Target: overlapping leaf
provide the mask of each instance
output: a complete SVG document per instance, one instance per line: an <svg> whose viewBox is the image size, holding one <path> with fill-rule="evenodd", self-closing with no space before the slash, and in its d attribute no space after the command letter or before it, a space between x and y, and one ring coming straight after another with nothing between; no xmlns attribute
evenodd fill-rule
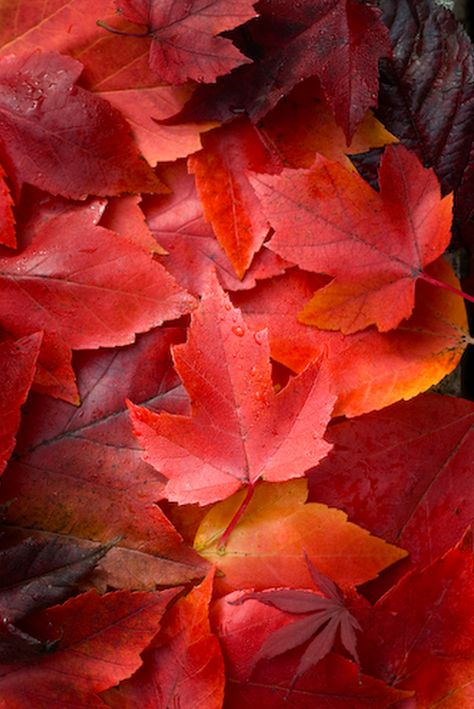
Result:
<svg viewBox="0 0 474 709"><path fill-rule="evenodd" d="M51 648L48 644L18 629L18 622L31 613L67 599L72 594L75 584L92 570L100 559L107 553L111 545L102 545L93 550L86 551L69 543L60 544L53 540L42 540L29 538L0 551L0 610L2 621L0 628L0 663L11 663L22 660L26 660ZM5 544L5 534L2 540Z"/></svg>
<svg viewBox="0 0 474 709"><path fill-rule="evenodd" d="M48 343L59 342L63 350L93 348L129 343L133 341L136 333L146 331L166 320L178 317L192 306L194 299L179 287L170 275L141 248L97 225L102 211L101 205L95 202L63 213L39 226L33 240L16 254L0 257L0 322L7 331L16 335L23 335L41 329L49 335Z"/></svg>
<svg viewBox="0 0 474 709"><path fill-rule="evenodd" d="M331 384L332 390L338 397L333 414L352 416L387 406L403 398L408 399L436 384L456 367L469 341L465 307L460 297L421 281L417 285L415 308L411 317L391 332L379 333L373 328L349 335L321 330L297 321L297 315L316 291L327 283L328 278L293 269L284 276L260 285L250 292L232 295L234 303L240 307L250 326L256 328L268 327L271 356L294 371L300 371L325 350L327 357L327 365L332 373ZM460 286L447 262L441 259L430 266L428 272L434 277L454 287Z"/></svg>
<svg viewBox="0 0 474 709"><path fill-rule="evenodd" d="M209 510L198 530L194 547L206 558L217 566L221 573L216 578L216 588L219 595L237 589L281 587L306 588L311 586L311 578L303 553L304 548L315 567L346 590L373 578L386 567L405 556L406 552L370 535L367 531L349 521L343 512L325 505L305 504L307 496L307 480L296 480L285 483L275 484L260 484L239 523L230 536L224 549L219 548L221 536L241 503L243 495L239 493Z"/></svg>
<svg viewBox="0 0 474 709"><path fill-rule="evenodd" d="M28 0L10 0L1 6L0 56L11 53L22 54L38 49L45 51L58 51L80 60L84 67L83 80L87 88L98 93L120 111L131 126L140 151L153 166L159 160L172 160L183 157L200 148L199 133L206 125L162 126L153 119L164 119L180 110L191 93L189 88L156 86L156 78L148 67L149 40L130 37L124 38L106 31L97 25L97 19L108 20L118 29L130 30L129 24L121 16L113 16L116 8L114 0L59 0L48 6Z"/></svg>
<svg viewBox="0 0 474 709"><path fill-rule="evenodd" d="M176 389L178 382L169 362L169 345L183 337L179 331L166 329L145 335L132 347L117 350L84 353L76 358L79 387L83 404L79 407L35 394L28 403L15 457L3 478L1 501L8 504L5 513L7 524L30 531L40 538L69 537L86 549L120 536L121 540L100 564L94 583L101 587L152 589L157 584L176 584L204 575L208 565L187 547L156 504L162 497L163 479L142 461L128 423L125 402L127 394L140 403L185 413L189 409L186 400Z"/></svg>
<svg viewBox="0 0 474 709"><path fill-rule="evenodd" d="M355 664L333 653L324 658L314 669L294 681L295 674L301 655L301 650L292 651L271 660L262 660L254 669L253 664L254 656L272 633L288 627L293 619L290 614L252 600L236 607L233 603L243 596L240 592L231 594L217 601L213 610L213 622L225 656L228 678L226 696L226 706L236 709L245 706L258 706L264 709L284 709L290 700L294 706L310 709L322 704L329 709L388 709L398 700L408 699L411 693L403 692L360 672Z"/></svg>
<svg viewBox="0 0 474 709"><path fill-rule="evenodd" d="M1 708L30 709L33 705L39 709L48 709L60 700L63 706L92 707L104 706L96 694L112 686L132 673L142 664L140 654L159 629L160 620L168 604L176 594L177 589L152 593L134 593L120 591L100 597L93 591L70 600L64 604L41 612L27 623L28 632L57 642L55 650L31 663L19 663L0 666L0 704Z"/></svg>
<svg viewBox="0 0 474 709"><path fill-rule="evenodd" d="M293 684L306 672L326 657L333 648L339 633L342 645L356 663L360 664L356 648L357 642L356 631L362 629L358 621L345 606L343 594L336 584L328 577L320 573L307 558L308 567L318 592L300 589L270 589L265 591L245 593L235 603L240 604L252 599L264 604L301 617L268 636L254 657L255 664L266 658L273 658L308 643L295 672Z"/></svg>
<svg viewBox="0 0 474 709"><path fill-rule="evenodd" d="M283 273L285 261L268 249L262 248L255 256L251 265L242 281L237 277L231 263L218 243L210 226L204 219L203 208L196 191L193 178L188 175L184 164L179 162L162 171L163 177L174 193L170 195L161 195L146 200L144 206L148 224L159 244L167 250L168 254L159 260L181 285L194 295L201 295L206 288L211 272L215 271L222 286L230 290L249 289L254 287L257 280L268 278Z"/></svg>
<svg viewBox="0 0 474 709"><path fill-rule="evenodd" d="M19 184L26 182L55 194L82 200L87 194L112 195L128 191L161 192L164 188L147 164L140 156L130 136L128 127L120 113L104 100L75 85L83 66L71 58L55 53L34 53L29 55L8 55L0 59L0 134L5 155L5 166Z"/></svg>
<svg viewBox="0 0 474 709"><path fill-rule="evenodd" d="M390 44L378 10L353 0L329 0L317 4L309 0L303 0L297 5L290 5L284 0L267 0L258 5L263 20L255 25L252 48L264 56L250 66L240 67L229 76L218 80L215 86L196 93L190 103L178 116L177 120L230 120L238 113L246 111L256 123L300 81L316 75L320 80L329 103L349 142L357 125L369 107L376 105L378 84L377 71L379 58L390 55Z"/></svg>
<svg viewBox="0 0 474 709"><path fill-rule="evenodd" d="M434 167L446 192L458 188L457 214L465 224L473 217L472 194L474 186L474 95L473 91L474 63L471 42L462 27L447 8L432 0L383 0L384 22L389 28L394 49L393 60L381 63L380 105L378 113L384 123L412 150L418 154L424 163Z"/></svg>
<svg viewBox="0 0 474 709"><path fill-rule="evenodd" d="M472 461L474 457L474 405L470 401L432 394L427 394L408 402L402 402L384 410L332 426L328 435L334 446L328 458L309 474L310 499L343 508L354 521L391 542L409 550L410 556L405 563L422 566L432 562L456 544L474 518L474 495L472 487Z"/></svg>
<svg viewBox="0 0 474 709"><path fill-rule="evenodd" d="M472 607L474 599L474 584L472 570L472 553L469 542L465 547L453 548L444 556L423 569L407 575L374 605L368 629L361 641L360 650L363 669L385 679L397 687L416 690L420 707L431 706L425 701L432 693L432 685L426 683L427 676L436 677L434 673L439 671L443 673L442 691L447 692L446 683L450 667L455 683L453 689L459 689L459 671L464 667L464 683L472 681L474 650L474 633Z"/></svg>
<svg viewBox="0 0 474 709"><path fill-rule="evenodd" d="M128 680L103 695L104 700L111 709L155 709L168 706L201 707L208 709L218 709L222 706L224 689L224 667L218 640L210 631L208 615L212 592L213 572L204 581L176 603L166 616L162 629L143 656L143 666Z"/></svg>
<svg viewBox="0 0 474 709"><path fill-rule="evenodd" d="M385 151L380 172L381 192L377 193L361 177L346 170L340 165L319 157L310 170L285 171L279 176L255 176L252 181L268 219L276 232L270 243L271 248L285 258L308 270L333 276L334 280L318 292L301 313L302 321L327 329L341 330L345 334L353 333L375 323L380 331L393 329L413 311L415 282L425 267L443 253L450 240L451 211L452 201L450 197L440 198L438 181L432 171L424 169L413 155L400 146L389 146Z"/></svg>
<svg viewBox="0 0 474 709"><path fill-rule="evenodd" d="M241 54L229 39L217 36L221 33L242 24L256 15L253 8L254 0L192 0L188 3L181 0L116 0L119 11L131 22L146 26L148 30L147 34L151 39L149 60L151 69L157 74L160 80L172 84L182 84L188 79L209 83L214 81L217 77L250 60Z"/></svg>
<svg viewBox="0 0 474 709"><path fill-rule="evenodd" d="M251 262L254 255L260 248L268 232L268 224L261 210L260 204L249 181L248 171L269 172L272 167L272 158L258 133L248 120L242 119L211 133L203 137L203 150L189 159L189 167L196 180L196 184L206 219L211 223L217 238L232 264L239 278L243 277Z"/></svg>
<svg viewBox="0 0 474 709"><path fill-rule="evenodd" d="M334 398L329 393L329 380L318 362L308 368L279 393L274 393L270 370L268 342L265 332L253 332L246 325L239 311L234 309L214 275L197 311L193 314L186 344L173 347L175 366L192 400L193 417L183 417L165 413L156 414L142 407L130 405L133 427L145 451L145 458L168 479L164 493L168 499L182 503L208 504L229 496L246 484L252 485L260 478L274 482L301 476L310 465L323 457L329 448L322 438L333 408Z"/></svg>

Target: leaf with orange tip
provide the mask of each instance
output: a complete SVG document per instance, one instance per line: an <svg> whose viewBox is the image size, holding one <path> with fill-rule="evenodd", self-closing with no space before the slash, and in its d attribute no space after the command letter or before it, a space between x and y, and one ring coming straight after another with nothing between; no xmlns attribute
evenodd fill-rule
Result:
<svg viewBox="0 0 474 709"><path fill-rule="evenodd" d="M283 257L305 269L335 277L331 283L318 291L300 314L302 321L322 328L352 334L374 323L380 331L389 331L411 315L414 304L415 281L424 275L424 268L442 254L450 241L452 198L448 196L441 200L439 184L433 172L422 167L417 158L401 146L388 146L383 157L380 172L381 192L376 192L358 175L320 156L309 170L286 170L279 176L253 176L252 182L275 234L270 242L270 247Z"/></svg>
<svg viewBox="0 0 474 709"><path fill-rule="evenodd" d="M212 592L213 572L198 586L194 587L186 597L180 599L166 615L161 631L143 655L143 666L129 679L102 695L106 704L113 709L152 709L176 706L190 708L221 709L224 692L224 666L218 640L210 631L208 615Z"/></svg>
<svg viewBox="0 0 474 709"><path fill-rule="evenodd" d="M253 292L232 294L233 302L241 308L247 322L254 328L268 327L271 356L294 371L300 371L323 352L327 354L327 362L332 375L332 390L338 397L334 414L353 416L389 405L401 399L408 399L436 384L456 367L469 341L466 312L463 300L454 294L421 281L417 285L413 315L392 332L380 333L373 328L349 335L321 330L298 321L297 316L303 306L316 291L327 283L327 278L291 268L283 277L259 285ZM439 259L426 270L436 278L455 287L459 287L459 282L446 261Z"/></svg>
<svg viewBox="0 0 474 709"><path fill-rule="evenodd" d="M311 587L312 583L303 550L319 570L345 589L361 584L374 577L385 568L406 555L405 551L389 544L350 522L344 512L315 503L307 503L307 480L296 480L284 483L258 485L247 509L229 538L225 550L219 547L222 534L241 503L243 493L239 492L231 498L214 506L202 521L195 538L195 548L207 559L216 565L220 573L216 578L216 591L220 595L232 590L253 588L259 590L271 587Z"/></svg>
<svg viewBox="0 0 474 709"><path fill-rule="evenodd" d="M228 497L245 485L253 486L259 478L274 482L302 476L305 470L325 455L329 449L323 437L335 400L328 392L330 385L323 366L315 362L276 395L273 388L266 331L254 332L247 327L240 312L233 307L213 275L197 310L193 313L186 343L172 348L175 367L192 401L192 416L175 416L165 412L157 414L143 407L129 405L134 431L144 449L144 458L167 478L164 496L175 502L207 504Z"/></svg>
<svg viewBox="0 0 474 709"><path fill-rule="evenodd" d="M379 412L372 412L352 420L334 423L327 435L334 446L328 457L308 473L310 500L340 507L357 523L392 543L402 545L411 555L403 562L403 570L428 565L455 545L474 519L474 496L472 486L472 462L474 458L474 403L463 399L428 393L406 402L400 402Z"/></svg>
<svg viewBox="0 0 474 709"><path fill-rule="evenodd" d="M16 341L6 341L0 344L0 368L2 380L0 386L0 474L3 473L15 445L15 437L20 421L20 408L25 402L33 380L37 360L42 340L40 332Z"/></svg>
<svg viewBox="0 0 474 709"><path fill-rule="evenodd" d="M93 591L71 599L62 605L39 612L26 623L27 632L55 643L53 651L28 662L0 666L0 707L7 709L49 709L60 700L63 707L91 707L104 706L95 694L107 689L134 672L142 663L140 655L158 630L161 618L167 606L179 589L150 593L133 593L121 591L100 596Z"/></svg>
<svg viewBox="0 0 474 709"><path fill-rule="evenodd" d="M357 127L349 146L342 130L336 123L332 112L317 79L314 77L298 84L289 95L282 99L273 110L262 119L258 126L259 133L270 149L274 151L285 167L300 168L310 168L317 152L332 161L337 161L349 169L354 169L347 154L364 153L371 149L397 142L396 138L392 135L368 112Z"/></svg>

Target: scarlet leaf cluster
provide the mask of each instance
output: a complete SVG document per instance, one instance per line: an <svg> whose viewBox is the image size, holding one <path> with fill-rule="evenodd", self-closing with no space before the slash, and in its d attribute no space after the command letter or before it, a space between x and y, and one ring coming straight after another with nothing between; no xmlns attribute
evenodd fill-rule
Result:
<svg viewBox="0 0 474 709"><path fill-rule="evenodd" d="M7 0L0 8L0 709L100 708L131 709L199 708L458 709L474 704L474 587L472 569L474 406L470 400L428 390L456 368L471 338L455 256L473 248L473 63L471 42L449 11L426 0L313 0L57 0L47 3Z"/></svg>

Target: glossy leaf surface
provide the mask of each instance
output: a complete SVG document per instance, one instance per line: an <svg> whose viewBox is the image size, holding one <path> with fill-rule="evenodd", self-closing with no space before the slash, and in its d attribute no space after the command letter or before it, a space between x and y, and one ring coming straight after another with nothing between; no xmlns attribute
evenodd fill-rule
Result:
<svg viewBox="0 0 474 709"><path fill-rule="evenodd" d="M197 311L193 314L187 342L173 348L175 366L192 400L193 417L174 416L166 413L156 414L142 407L130 406L134 430L145 450L145 458L168 479L164 493L168 499L182 503L206 504L229 496L248 482L253 485L259 478L275 482L301 476L311 463L323 457L329 451L323 436L335 400L329 393L329 383L323 368L317 363L292 381L278 394L274 393L271 378L266 332L254 332L248 329L239 311L235 310L213 276Z"/></svg>

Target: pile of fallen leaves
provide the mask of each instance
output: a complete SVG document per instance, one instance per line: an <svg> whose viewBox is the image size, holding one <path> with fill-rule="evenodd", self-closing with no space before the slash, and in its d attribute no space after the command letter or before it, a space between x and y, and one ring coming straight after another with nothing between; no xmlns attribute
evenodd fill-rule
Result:
<svg viewBox="0 0 474 709"><path fill-rule="evenodd" d="M11 709L91 708L134 709L304 708L309 709L464 709L474 706L474 590L472 574L474 403L426 391L456 367L470 340L461 283L445 256L449 246L469 252L474 244L474 56L470 41L448 10L425 0L307 0L6 0L0 3L0 522L0 708Z"/></svg>

